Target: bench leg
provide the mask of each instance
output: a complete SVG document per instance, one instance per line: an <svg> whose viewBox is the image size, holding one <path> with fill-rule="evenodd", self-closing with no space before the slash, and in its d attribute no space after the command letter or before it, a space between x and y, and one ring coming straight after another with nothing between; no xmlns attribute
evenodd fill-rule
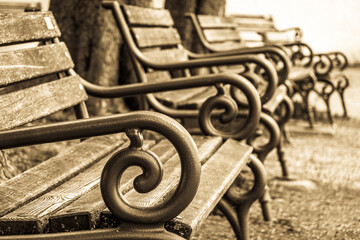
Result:
<svg viewBox="0 0 360 240"><path fill-rule="evenodd" d="M345 102L344 93L345 89L349 86L349 81L345 74L341 74L337 77L336 81L337 81L336 89L340 96L341 101L343 109L343 118L348 118L346 105Z"/></svg>
<svg viewBox="0 0 360 240"><path fill-rule="evenodd" d="M266 172L265 168L260 160L253 155L251 155L251 160L248 164L252 171L255 179L254 184L251 190L244 194L240 194L236 184L233 184L227 192L225 196L226 199L221 200L218 205L219 208L224 214L230 223L236 235L237 239L241 240L245 240L249 239L248 220L248 213L251 206L254 202L262 196L264 196L264 194L266 183Z"/></svg>

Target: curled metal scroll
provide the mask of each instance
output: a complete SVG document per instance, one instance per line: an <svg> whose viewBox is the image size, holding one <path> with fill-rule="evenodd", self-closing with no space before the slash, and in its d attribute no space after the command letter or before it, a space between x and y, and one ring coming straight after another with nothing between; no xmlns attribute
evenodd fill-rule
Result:
<svg viewBox="0 0 360 240"><path fill-rule="evenodd" d="M344 53L340 52L329 52L331 53L327 53L327 54L333 62L334 67L341 69L339 70L344 70L347 66L348 65L348 61L346 55Z"/></svg>
<svg viewBox="0 0 360 240"><path fill-rule="evenodd" d="M329 56L325 54L316 54L318 55L313 56L317 58L317 61L313 61L315 62L313 66L313 68L316 74L319 75L327 75L333 68L333 62Z"/></svg>
<svg viewBox="0 0 360 240"><path fill-rule="evenodd" d="M279 126L278 125L276 121L269 115L265 113L261 113L260 124L262 125L268 130L269 134L268 138L266 142L261 144L257 143L256 140L260 138L261 136L263 140L264 131L258 131L251 136L247 138L247 143L253 147L254 149L254 153L256 153L261 161L264 161L268 153L272 150L279 144L281 135Z"/></svg>
<svg viewBox="0 0 360 240"><path fill-rule="evenodd" d="M225 91L218 87L218 95L208 98L202 105L199 110L198 119L199 125L204 134L221 136L227 138L243 139L253 132L259 120L259 115L260 111L259 107L260 99L253 85L249 81L245 80L243 81L239 81L236 88L243 92L250 107L249 111L240 112L238 109L238 103L236 98L234 99L229 96L225 95ZM225 124L228 126L219 126L212 120L217 117L220 124ZM242 119L240 124L234 120ZM235 124L230 124L235 122Z"/></svg>
<svg viewBox="0 0 360 240"><path fill-rule="evenodd" d="M349 86L349 80L346 75L342 74L338 74L335 78L334 81L336 82L335 84L337 91L342 92Z"/></svg>
<svg viewBox="0 0 360 240"><path fill-rule="evenodd" d="M195 195L199 183L200 173L200 167L197 149L191 137L182 126L179 125L175 120L162 116L158 121L152 115L154 114L149 114L149 116L144 116L141 119L134 119L135 123L138 120L143 124L139 124L139 129L147 129L158 132L165 136L174 146L178 152L180 159L182 169L179 183L175 192L170 198L161 205L144 208L130 205L124 198L119 191L119 182L124 171L131 166L138 166L143 169L143 173L135 178L134 185L134 189L141 193L146 193L154 189L160 183L162 176L162 170L161 163L154 154L141 148L142 143L140 130L126 131L131 140L131 145L126 149L118 152L109 159L104 168L101 178L101 191L106 205L115 216L124 222L145 224L154 223L162 223L175 217L181 213L188 205L192 200Z"/></svg>
<svg viewBox="0 0 360 240"><path fill-rule="evenodd" d="M303 66L307 67L311 65L313 58L313 52L309 45L306 44L301 42L296 42L298 43L293 43L285 44L285 45L290 51L291 52L290 55L291 60L294 65Z"/></svg>

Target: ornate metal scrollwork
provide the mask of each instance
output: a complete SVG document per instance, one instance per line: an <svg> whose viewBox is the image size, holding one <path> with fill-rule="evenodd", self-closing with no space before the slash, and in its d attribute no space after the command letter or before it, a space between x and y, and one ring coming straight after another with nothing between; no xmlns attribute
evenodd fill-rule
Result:
<svg viewBox="0 0 360 240"><path fill-rule="evenodd" d="M307 67L310 66L313 60L313 53L311 48L307 44L300 42L295 42L297 43L293 43L285 44L285 45L290 52L290 57L293 64L299 66L303 66Z"/></svg>
<svg viewBox="0 0 360 240"><path fill-rule="evenodd" d="M241 104L236 97L232 98L224 93L227 93L222 85L217 85L218 94L207 99L202 105L199 110L198 119L199 125L204 134L221 136L227 138L243 139L247 136L254 130L259 118L260 109L258 109L260 101L255 89L249 81L243 81L236 86L231 85L230 92L241 90L250 107L250 110L239 111L238 106Z"/></svg>
<svg viewBox="0 0 360 240"><path fill-rule="evenodd" d="M339 68L340 70L344 70L347 66L348 65L348 61L346 55L344 53L340 52L329 52L331 53L327 53L327 54L332 61L335 68Z"/></svg>
<svg viewBox="0 0 360 240"><path fill-rule="evenodd" d="M319 75L327 75L333 68L333 62L327 54L317 54L313 57L317 59L313 61L316 63L313 66L313 68L316 74Z"/></svg>
<svg viewBox="0 0 360 240"><path fill-rule="evenodd" d="M101 190L105 203L113 214L122 221L129 223L145 224L153 224L162 223L175 217L183 211L191 201L195 195L199 181L200 167L196 149L191 138L185 137L191 135L185 134L185 129L171 119L167 117L160 123L152 120L152 123L142 124L141 128L129 129L126 132L131 142L129 147L116 153L109 159L104 168L101 178ZM134 189L140 193L146 193L151 191L156 188L162 179L162 165L157 156L150 151L142 149L142 135L140 129L148 129L159 132L170 140L179 153L182 171L178 186L174 194L166 201L162 204L146 208L131 205L120 192L119 187L120 180L125 170L131 166L139 166L144 172L135 178L134 183ZM146 119L140 119L143 123ZM170 129L167 125L173 125ZM169 121L166 125L164 120Z"/></svg>

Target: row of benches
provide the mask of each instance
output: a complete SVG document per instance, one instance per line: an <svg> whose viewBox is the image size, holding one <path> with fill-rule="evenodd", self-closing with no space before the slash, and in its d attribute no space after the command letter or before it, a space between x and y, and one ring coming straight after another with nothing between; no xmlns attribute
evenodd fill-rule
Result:
<svg viewBox="0 0 360 240"><path fill-rule="evenodd" d="M0 45L5 46L31 42L36 44L0 52L0 99L2 119L0 149L4 149L29 145L75 139L82 140L58 155L0 184L0 239L190 239L214 207L218 206L230 222L238 239L248 239L247 213L250 207L257 199L261 201L265 220L271 220L265 173L262 163L272 149L277 148L284 178L288 176L280 139L284 125L291 116L292 102L286 94L286 83L290 67L288 56L277 47L265 47L208 54L194 54L184 49L169 12L165 10L148 9L131 6L121 6L115 1L105 1L104 6L112 9L121 33L128 48L139 83L113 87L98 86L88 82L76 74L70 54L64 42L59 41L60 33L53 15L49 12L34 12L1 14ZM141 105L167 115L146 111L140 111L103 117L89 118L85 104L87 93L96 97L109 98L131 96L143 96ZM39 119L74 105L77 120L44 124ZM247 164L254 174L254 185L246 194L239 192L238 178ZM210 67L211 74L193 76L191 70L199 67ZM313 79L313 74L301 72L298 76L299 81ZM236 63L236 74L222 67ZM266 137L266 130L269 134L265 144L257 139ZM169 117L180 119L185 128ZM264 56L277 64L275 68ZM198 134L190 136L188 131ZM157 134L147 134L149 130Z"/></svg>

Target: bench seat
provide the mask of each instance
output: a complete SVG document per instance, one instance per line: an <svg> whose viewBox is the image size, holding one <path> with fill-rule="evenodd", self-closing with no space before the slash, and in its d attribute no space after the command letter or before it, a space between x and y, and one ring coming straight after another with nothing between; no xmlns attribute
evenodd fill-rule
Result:
<svg viewBox="0 0 360 240"><path fill-rule="evenodd" d="M31 171L32 175L40 176L37 181L41 181L52 176L51 180L58 182L52 184L48 189L43 189L31 197L28 189L21 192L27 195L22 203L17 203L9 208L10 212L4 211L0 220L0 235L31 234L49 232L64 232L100 228L117 227L119 222L106 207L99 189L100 174L104 164L107 160L106 157L82 169L79 167L75 173L70 173L66 167L58 168L57 176L69 175L66 180L60 177L54 178L55 174L45 175L42 166L36 167L18 176L17 179L22 178L22 183ZM202 171L199 190L194 199L187 209L176 218L165 224L167 231L174 232L188 240L196 231L222 197L249 160L252 148L231 139L223 143L221 137L213 137L193 136L199 150L202 167ZM143 207L161 203L175 188L179 177L179 161L174 151L169 151L170 147L168 142L164 140L157 143L153 141L146 142L143 146L155 152L164 164L165 174L159 190L143 195L138 204ZM124 185L121 185L121 192L131 201L138 201L139 197L131 187L132 175L142 173L137 169L132 169L131 173L125 176ZM78 154L76 146L69 151L69 157L54 157L41 165L49 165L55 162L61 166L67 166L72 154ZM1 191L2 201L14 202L14 199L8 193L16 179L3 183ZM119 147L122 148L127 145L124 141L111 137L103 137L104 147L109 147L113 140L115 149ZM101 142L100 138L92 138L80 144L87 146L86 142ZM93 148L95 143L88 145Z"/></svg>

